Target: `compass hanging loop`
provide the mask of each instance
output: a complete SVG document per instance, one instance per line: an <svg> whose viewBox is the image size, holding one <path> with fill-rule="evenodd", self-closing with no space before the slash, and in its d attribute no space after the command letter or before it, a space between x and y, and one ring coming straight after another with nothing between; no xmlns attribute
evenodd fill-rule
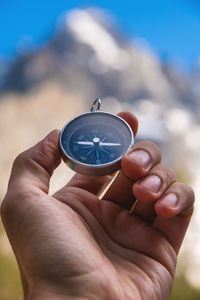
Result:
<svg viewBox="0 0 200 300"><path fill-rule="evenodd" d="M101 99L100 98L96 98L91 107L90 113L91 112L98 112L100 109L101 103Z"/></svg>

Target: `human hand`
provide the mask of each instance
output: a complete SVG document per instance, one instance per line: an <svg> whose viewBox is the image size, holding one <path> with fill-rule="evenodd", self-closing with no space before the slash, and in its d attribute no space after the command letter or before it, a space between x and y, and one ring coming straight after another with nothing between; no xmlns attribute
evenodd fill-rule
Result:
<svg viewBox="0 0 200 300"><path fill-rule="evenodd" d="M14 162L7 192L1 207L2 219L18 262L21 275L25 299L84 299L97 300L104 299L115 300L143 299L147 300L168 299L172 288L177 255L192 214L194 197L192 189L187 185L177 182L174 172L160 163L161 157L159 149L151 143L146 141L135 144L133 148L122 158L122 169L102 200L98 197L103 188L110 180L112 176L90 177L76 174L69 183L52 196L48 195L50 177L56 167L60 164L59 141L59 131L55 130L42 141L33 147L19 155ZM129 123L134 133L137 133L137 120L129 113L119 114ZM128 211L136 199L140 200L134 210L133 214L129 216Z"/></svg>

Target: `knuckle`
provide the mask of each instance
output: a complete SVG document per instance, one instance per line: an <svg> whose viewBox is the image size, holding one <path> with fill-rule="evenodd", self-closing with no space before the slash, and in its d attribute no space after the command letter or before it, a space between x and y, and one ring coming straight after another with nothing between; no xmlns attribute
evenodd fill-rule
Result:
<svg viewBox="0 0 200 300"><path fill-rule="evenodd" d="M165 165L166 170L166 174L169 176L175 181L177 180L177 178L176 174L174 170L166 166Z"/></svg>
<svg viewBox="0 0 200 300"><path fill-rule="evenodd" d="M7 196L7 194L2 201L0 207L0 213L3 221L4 220L5 220L10 211L12 207L10 204L10 202Z"/></svg>
<svg viewBox="0 0 200 300"><path fill-rule="evenodd" d="M3 200L0 205L0 213L1 217L3 217L5 209L4 206L4 200Z"/></svg>
<svg viewBox="0 0 200 300"><path fill-rule="evenodd" d="M176 184L180 191L182 191L182 192L184 195L185 196L190 199L190 200L193 204L195 200L195 196L193 188L188 184L186 184L182 182L177 182Z"/></svg>
<svg viewBox="0 0 200 300"><path fill-rule="evenodd" d="M153 143L149 141L143 140L145 141L140 141L134 145L138 146L136 147L148 148L152 148L152 150L160 152L160 149Z"/></svg>
<svg viewBox="0 0 200 300"><path fill-rule="evenodd" d="M16 157L13 162L13 168L17 168L24 163L24 161L26 157L26 151L25 151L23 152L22 152L16 156Z"/></svg>
<svg viewBox="0 0 200 300"><path fill-rule="evenodd" d="M16 192L10 191L8 190L3 200L2 201L0 208L1 215L4 219L5 218L9 215L14 211L17 209L15 208L17 208L15 203L17 198L18 198L18 193Z"/></svg>
<svg viewBox="0 0 200 300"><path fill-rule="evenodd" d="M37 190L32 189L31 187L21 188L17 188L17 185L16 188L9 190L8 191L3 200L0 207L0 211L2 219L4 222L4 224L6 224L14 222L14 220L19 218L19 216L23 217L26 213L27 210L31 210L33 202L40 197L40 192Z"/></svg>
<svg viewBox="0 0 200 300"><path fill-rule="evenodd" d="M161 152L159 148L153 143L149 141L141 141L135 144L135 146L136 149L141 149L145 150L150 153L154 161L155 160L159 162L161 161Z"/></svg>
<svg viewBox="0 0 200 300"><path fill-rule="evenodd" d="M152 171L157 173L158 174L162 177L165 178L169 178L173 181L176 181L177 179L176 175L174 170L168 167L167 165L163 164L157 164L152 170Z"/></svg>

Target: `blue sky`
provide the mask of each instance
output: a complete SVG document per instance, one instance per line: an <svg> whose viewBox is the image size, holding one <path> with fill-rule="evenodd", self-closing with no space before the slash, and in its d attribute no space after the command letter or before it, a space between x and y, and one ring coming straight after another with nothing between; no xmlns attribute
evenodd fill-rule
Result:
<svg viewBox="0 0 200 300"><path fill-rule="evenodd" d="M34 44L39 45L45 40L49 38L55 29L57 19L63 12L76 7L95 6L106 9L116 17L122 30L131 38L136 37L146 39L154 51L163 58L176 62L178 66L188 70L192 68L200 55L200 0L162 0L130 0L126 1L102 0L95 1L67 0L0 0L0 58L12 58L16 55L17 44L26 36L30 37Z"/></svg>

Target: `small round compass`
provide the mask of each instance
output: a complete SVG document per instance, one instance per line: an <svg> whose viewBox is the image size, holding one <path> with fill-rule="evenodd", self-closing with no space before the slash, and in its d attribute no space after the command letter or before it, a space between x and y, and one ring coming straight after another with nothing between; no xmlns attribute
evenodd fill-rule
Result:
<svg viewBox="0 0 200 300"><path fill-rule="evenodd" d="M82 114L73 119L65 125L60 134L60 143L63 159L70 168L79 173L83 174L96 176L109 174L120 169L121 165L121 159L125 152L130 149L134 142L132 131L128 123L118 116L110 113L99 111L101 101L98 97L93 104L90 112ZM96 103L98 106L96 110L95 109Z"/></svg>

